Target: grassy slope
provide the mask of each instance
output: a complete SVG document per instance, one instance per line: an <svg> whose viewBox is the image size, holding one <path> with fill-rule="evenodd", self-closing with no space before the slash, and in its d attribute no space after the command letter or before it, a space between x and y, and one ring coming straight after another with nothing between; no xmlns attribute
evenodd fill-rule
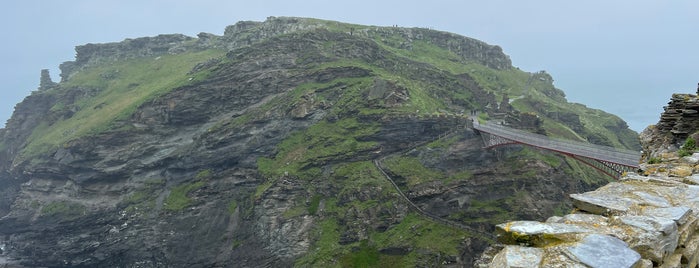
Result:
<svg viewBox="0 0 699 268"><path fill-rule="evenodd" d="M206 74L201 73L190 75L186 75L196 64L214 57L222 56L225 52L217 50L206 50L206 51L132 59L90 67L75 74L69 81L60 84L60 88L45 92L38 92L34 94L58 94L62 88L81 88L96 89L98 94L80 99L76 104L78 111L69 118L56 122L50 126L46 122L34 130L28 141L27 145L22 152L22 156L28 158L55 149L72 140L89 135L93 135L110 129L114 121L127 118L143 103L166 93L176 88L196 81L203 78ZM51 109L59 109L72 104L58 103Z"/></svg>
<svg viewBox="0 0 699 268"><path fill-rule="evenodd" d="M284 216L290 217L314 214L321 199L325 206L315 236L315 243L308 255L298 260L299 265L341 266L354 265L383 267L390 266L414 266L417 249L402 257L382 255L376 250L387 247L415 247L449 255L455 254L460 242L468 233L435 223L410 213L403 221L384 232L369 231L369 239L345 245L337 244L342 227L336 221L351 209L363 210L393 205L395 195L391 187L371 163L367 161L332 164L331 181L340 188L340 194L360 191L363 187L380 186L385 203L374 200L337 204L337 197L320 197L319 193L314 193L319 202L311 202L308 208L297 209ZM128 118L139 105L190 82L187 73L197 63L223 55L222 51L211 50L200 52L130 60L89 68L79 72L66 83L61 83L60 88L98 88L98 94L80 100L77 104L78 110L71 118L59 121L50 126L46 123L34 131L21 155L29 157L49 151L75 139L109 130L117 120ZM444 100L436 97L433 92L441 89L401 73L396 73L368 63L344 59L316 66L314 70L343 66L353 66L371 70L374 78L341 79L322 84L306 84L258 109L275 109L289 99L296 100L303 94L340 83L348 86L329 113L339 115L395 112L402 113L435 113L448 107ZM313 190L312 180L322 172L317 165L332 157L351 157L359 150L373 149L374 143L357 141L361 137L375 133L379 126L359 122L350 117L330 123L326 121L294 134L278 145L279 151L274 157L258 159L258 170L272 180L286 174L295 175L309 181L307 187ZM499 96L504 93L514 98L528 94L533 98L579 114L586 127L610 136L598 119L602 114L543 94L539 90L550 90L552 85L536 82L525 92L529 74L518 69L494 70L472 62L467 62L454 53L424 41L414 40L411 50L398 48L393 45L404 41L401 36L394 34L388 38L376 36L372 37L391 57L422 63L453 75L468 73L485 89ZM363 97L377 76L407 89L411 97L408 104L392 109L379 109L367 106ZM395 172L408 174L414 172L411 183L418 183L433 179L453 180L455 174L442 174L418 164L418 159L397 159L388 163ZM552 120L546 120L549 132L561 137L580 138L575 132ZM325 24L329 30L341 32L358 31L370 27L314 20L314 23ZM184 202L171 202L174 209L181 209L175 204L186 203L187 192L201 185L194 185L173 189ZM231 122L225 122L216 127L232 127L246 123L255 115L244 115ZM448 92L450 98L460 99L477 107L479 103L471 103L469 92ZM254 196L260 196L273 182L269 182L260 186ZM194 74L194 82L207 74ZM528 107L514 105L518 109L529 112ZM463 173L455 177L469 178L470 174ZM40 92L36 94L56 94L51 92ZM54 109L60 109L63 104L59 103Z"/></svg>
<svg viewBox="0 0 699 268"><path fill-rule="evenodd" d="M380 254L377 249L388 247L415 247L445 254L455 254L460 241L470 234L434 223L412 213L399 224L391 227L385 232L371 231L368 239L342 246L337 243L344 227L336 221L353 208L370 209L385 205L375 200L338 205L335 197L323 197L326 207L315 235L315 244L309 254L298 260L297 265L388 267L393 266L414 266L417 257L415 251L403 256L391 256ZM599 128L593 119L606 114L566 102L562 95L550 97L540 91L556 91L552 85L537 81L531 83L530 91L524 92L531 75L514 68L506 70L494 70L472 62L466 62L454 53L424 41L413 41L411 50L395 48L389 43L401 43L400 36L395 35L391 37L373 37L389 56L427 64L433 68L446 71L453 75L468 73L484 88L500 97L504 92L515 98L529 93L538 101L553 103L560 109L581 114L585 125L611 136L608 130ZM312 182L315 178L322 177L320 169L307 167L316 166L324 157L348 156L360 149L370 149L374 144L357 142L357 138L376 132L375 126L363 125L352 119L345 119L333 123L323 122L308 129L294 134L279 145L279 153L273 158L262 158L258 160L259 170L269 178L279 177L284 174L295 175ZM401 85L410 91L410 102L400 108L379 110L367 106L362 96L371 85L372 80L346 81L350 86L343 94L344 98L336 102L331 114L352 114L346 111L357 111L361 114L394 112L401 113L414 113L417 109L424 113L435 113L449 107L443 100L435 97L433 93L437 89L402 73L396 73L368 63L342 59L314 67L317 69L350 66L371 70L375 76ZM341 193L356 191L368 185L382 185L382 195L392 195L392 189L368 162L352 162L332 165L334 184L342 188ZM442 180L447 183L457 179L468 179L471 175L467 172L456 174L447 174L424 167L417 158L391 158L385 162L394 171L409 179L408 186L431 180ZM562 124L553 120L545 120L550 133L556 136L574 139L584 139ZM316 88L328 88L329 84L317 85L303 85L292 92L291 99L304 93L312 92ZM498 211L498 204L483 203L480 209L476 201L476 209L494 210L498 218L508 219L508 211ZM338 24L331 24L328 28L335 31L357 31L366 26ZM533 151L526 151L556 166L561 165L561 159L545 155L540 155ZM451 92L451 98L461 98L467 103L471 102L469 92ZM288 216L302 216L308 208L296 208ZM270 182L258 187L258 196L270 186ZM523 107L514 106L523 111L530 111ZM420 230L416 231L414 226L419 226ZM444 241L443 237L453 237ZM587 174L585 170L578 174ZM516 203L513 197L510 203ZM475 222L479 219L469 219Z"/></svg>
<svg viewBox="0 0 699 268"><path fill-rule="evenodd" d="M415 265L415 251L405 256L391 256L379 254L376 248L407 246L412 246L452 255L458 246L459 237L467 237L469 234L433 223L416 215L409 215L398 226L393 226L385 232L371 232L369 239L343 246L337 244L342 228L332 216L324 216L317 231L316 243L310 254L299 260L298 265L348 266L359 265L369 267L377 267ZM614 136L605 126L608 120L617 120L614 116L579 105L567 103L562 94L549 96L541 92L558 92L552 85L541 81L532 82L529 90L525 91L530 74L514 68L507 70L494 70L472 62L465 62L454 53L423 41L414 41L411 50L395 48L387 43L398 43L402 41L376 37L375 40L387 53L397 57L424 63L455 75L467 72L484 88L500 96L506 92L512 99L530 94L537 101L549 103L564 111L572 111L581 116L581 121L592 131L602 133L606 136ZM318 155L314 150L318 150L318 140L333 140L327 137L338 135L329 133L320 133L313 127L308 130L294 135L280 145L280 153L273 159L260 159L260 170L267 175L279 175L281 166L292 174L304 176L302 171L293 166L309 162L309 156ZM400 84L408 88L411 98L408 104L396 110L401 113L412 113L418 108L424 112L431 113L446 109L447 105L432 94L430 86L399 73L390 72L384 69L361 62L339 60L319 67L355 66L371 70L377 76ZM403 175L410 180L407 185L433 180L442 180L448 183L457 177L461 179L470 177L469 173L457 174L446 174L426 168L416 158L393 158L385 162L393 171ZM381 184L384 179L371 172L364 172L365 176L360 179L357 174L362 172L356 171L337 184L346 188L359 187L368 181ZM545 117L546 127L553 136L581 140L581 136L559 122ZM333 204L328 211L342 215L352 206L336 205L333 198L325 200ZM545 155L540 155L532 151L526 151L556 166L561 165L561 159ZM351 28L355 30L363 26L333 25L330 30L347 31ZM371 202L358 204L364 209L381 206L381 204ZM468 93L453 94L451 97L470 101ZM337 103L338 107L342 107L343 103L361 103L356 99L346 99ZM340 166L353 166L357 164L366 170L374 169L367 164L349 163ZM482 203L481 209L498 209L498 205ZM417 232L405 226L420 226L426 228L425 232ZM343 142L339 139L329 145L334 149L349 149L335 147ZM507 218L508 211L494 211L501 218ZM351 132L338 132L352 139L358 138ZM569 171L565 168L567 172L587 175L588 171ZM435 235L439 237L455 237L454 241L439 239ZM390 187L384 187L384 194L390 194ZM529 111L526 107L514 106L522 111ZM444 242L438 245L431 245L435 240ZM369 108L352 106L360 110ZM576 170L580 169L579 165L574 165ZM623 146L618 141L614 145ZM357 98L362 94L353 94ZM423 236L414 234L430 234ZM344 168L334 166L340 170Z"/></svg>

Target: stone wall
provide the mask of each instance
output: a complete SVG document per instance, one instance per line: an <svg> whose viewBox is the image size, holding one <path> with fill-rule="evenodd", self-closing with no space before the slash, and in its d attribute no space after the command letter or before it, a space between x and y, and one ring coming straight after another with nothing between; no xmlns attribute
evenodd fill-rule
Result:
<svg viewBox="0 0 699 268"><path fill-rule="evenodd" d="M570 195L576 208L573 213L563 216L554 216L544 222L528 221L518 221L500 224L495 227L498 241L504 244L503 248L493 256L485 256L486 261L481 260L480 267L583 267L586 265L592 267L696 267L699 254L699 234L698 230L699 206L699 174L681 177L663 174L654 174L648 177L630 173L618 182L614 182L592 192ZM699 160L699 154L697 154L691 161Z"/></svg>
<svg viewBox="0 0 699 268"><path fill-rule="evenodd" d="M699 101L696 95L684 94L674 94L656 126L650 127L640 135L646 158L653 157L653 164L641 163L641 174L631 173L594 191L569 195L576 209L568 215L550 217L545 222L531 221L515 221L496 225L496 234L499 244L493 246L475 263L475 267L696 267L699 260L699 153L680 158L677 153L678 142L682 142L699 129Z"/></svg>

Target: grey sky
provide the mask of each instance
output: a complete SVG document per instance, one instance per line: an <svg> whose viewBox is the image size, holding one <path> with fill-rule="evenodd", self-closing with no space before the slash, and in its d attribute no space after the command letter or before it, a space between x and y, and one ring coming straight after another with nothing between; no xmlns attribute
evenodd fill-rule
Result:
<svg viewBox="0 0 699 268"><path fill-rule="evenodd" d="M342 1L305 1L285 0L227 1L205 0L182 1L172 0L79 0L61 1L39 0L13 0L4 4L0 14L0 33L4 34L0 47L0 122L5 122L16 104L38 87L40 69L50 69L54 82L58 80L58 64L74 59L76 45L120 41L124 39L168 33L181 33L192 36L200 32L222 34L225 27L243 19L261 21L270 16L288 16L311 17L370 25L416 27L427 27L456 33L501 46L516 66L526 71L545 70L554 76L556 86L566 92L569 101L580 103L619 115L637 132L656 122L663 107L674 92L695 93L699 74L699 0L658 1L654 0L599 0L577 1L541 0L519 1L492 0L484 1L413 1L409 0L371 1L360 0Z"/></svg>

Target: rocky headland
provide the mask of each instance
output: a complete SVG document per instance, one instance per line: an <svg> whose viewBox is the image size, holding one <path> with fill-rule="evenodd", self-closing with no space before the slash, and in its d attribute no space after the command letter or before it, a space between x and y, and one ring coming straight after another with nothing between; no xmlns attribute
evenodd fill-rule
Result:
<svg viewBox="0 0 699 268"><path fill-rule="evenodd" d="M553 214L562 215L573 207L569 194L586 192L607 184L612 179L568 157L519 145L486 151L479 133L465 127L464 117L444 117L478 111L482 120L496 120L553 137L640 150L638 135L616 116L567 101L548 74L541 71L530 73L514 67L502 48L460 35L420 28L366 26L303 18L271 17L263 22L240 22L227 27L223 36L204 33L192 37L176 34L137 38L109 44L87 44L76 47L76 60L61 64L60 83L52 82L48 72L41 72L40 88L16 106L14 114L0 134L0 266L15 267L385 267L425 266L468 267L490 243L497 224L513 220L542 220Z"/></svg>

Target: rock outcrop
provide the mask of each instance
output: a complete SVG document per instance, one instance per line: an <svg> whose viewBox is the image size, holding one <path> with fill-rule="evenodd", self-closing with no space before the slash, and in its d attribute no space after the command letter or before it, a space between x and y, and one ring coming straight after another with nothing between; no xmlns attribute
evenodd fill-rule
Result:
<svg viewBox="0 0 699 268"><path fill-rule="evenodd" d="M48 69L42 69L40 79L39 90L46 90L54 87L58 84L52 81L52 80Z"/></svg>
<svg viewBox="0 0 699 268"><path fill-rule="evenodd" d="M680 148L687 138L692 137L696 140L699 136L696 136L696 132L699 131L699 99L697 95L689 94L673 94L671 99L667 106L664 107L664 112L661 114L659 122L655 125L650 126L643 131L640 136L644 145L643 150L645 152L643 160L647 161L653 158L659 158L665 153L673 152Z"/></svg>
<svg viewBox="0 0 699 268"><path fill-rule="evenodd" d="M682 141L699 129L696 113L696 96L687 94L674 94L670 103L665 109L658 125L649 127L644 133L643 146L647 154L655 159L652 163L641 163L641 174L631 173L594 191L570 195L576 209L571 214L550 217L545 222L531 221L516 221L496 225L496 233L501 244L486 252L475 265L479 267L697 267L699 260L699 184L699 153L684 157L677 156L677 142Z"/></svg>

